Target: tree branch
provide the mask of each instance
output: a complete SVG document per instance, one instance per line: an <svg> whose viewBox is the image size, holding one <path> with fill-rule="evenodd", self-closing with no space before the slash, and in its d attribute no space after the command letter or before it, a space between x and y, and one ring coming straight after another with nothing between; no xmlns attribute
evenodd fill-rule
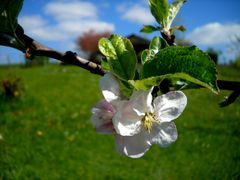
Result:
<svg viewBox="0 0 240 180"><path fill-rule="evenodd" d="M22 44L23 43L25 47L25 51L24 49L23 52L26 53L31 56L31 55L44 56L58 60L65 63L75 65L87 70L94 74L101 75L102 77L105 73L105 72L101 67L100 65L85 59L78 56L77 55L77 54L70 51L64 52L66 53L59 52L42 44L41 44L25 34L24 33L21 27L22 26L19 26L16 31L16 33Z"/></svg>
<svg viewBox="0 0 240 180"><path fill-rule="evenodd" d="M30 53L30 55L44 56L58 60L65 63L75 65L87 70L94 74L95 74L103 76L106 72L102 69L100 65L78 56L74 53L70 51L64 52L66 53L59 52L53 49L41 44L25 34L20 24L17 28L16 33L22 44L23 43L26 49L22 50L25 53ZM240 82L226 81L222 80L218 80L217 82L219 89L224 90L230 90L238 92L240 91ZM171 45L174 45L174 39L175 39L174 35L170 36L166 35L162 33L163 38Z"/></svg>
<svg viewBox="0 0 240 180"><path fill-rule="evenodd" d="M231 81L219 80L218 79L217 84L219 88L219 89L224 90L228 90L239 91L240 93L240 82Z"/></svg>

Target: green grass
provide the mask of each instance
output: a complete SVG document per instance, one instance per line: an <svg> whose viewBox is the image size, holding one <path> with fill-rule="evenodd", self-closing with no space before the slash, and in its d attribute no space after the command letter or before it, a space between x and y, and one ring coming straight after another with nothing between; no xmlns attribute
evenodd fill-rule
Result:
<svg viewBox="0 0 240 180"><path fill-rule="evenodd" d="M240 179L240 100L225 108L219 108L218 104L228 92L223 92L218 96L205 89L184 91L188 97L188 105L184 113L176 122L179 134L178 140L168 148L160 148L153 145L143 158L133 159L119 155L115 150L113 137L96 133L89 120L91 115L90 110L93 105L102 98L98 86L99 77L77 67L50 65L49 66L24 69L18 67L8 68L0 67L0 80L7 79L11 76L21 77L25 88L23 96L18 100L12 100L0 99L0 134L4 137L0 142L0 179L64 179L137 179ZM221 79L240 80L240 74L239 70L224 67L219 69Z"/></svg>

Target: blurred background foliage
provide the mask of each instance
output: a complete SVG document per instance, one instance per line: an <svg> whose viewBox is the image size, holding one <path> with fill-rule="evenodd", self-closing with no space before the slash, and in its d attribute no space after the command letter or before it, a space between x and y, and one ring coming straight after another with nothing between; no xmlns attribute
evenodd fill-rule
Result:
<svg viewBox="0 0 240 180"><path fill-rule="evenodd" d="M49 59L48 57L36 56L34 58L30 59L25 58L25 64L22 66L26 67L41 66L47 65L49 63Z"/></svg>
<svg viewBox="0 0 240 180"><path fill-rule="evenodd" d="M44 66L36 66L32 68L23 68L19 66L0 66L0 81L10 79L10 75L20 78L25 87L21 97L8 100L1 97L0 102L0 179L137 179L240 179L240 122L240 100L225 108L220 108L217 103L230 92L224 91L216 95L205 89L184 91L188 98L188 106L180 118L176 120L179 136L178 140L168 148L160 148L153 145L142 159L131 159L120 155L115 151L114 138L110 136L97 134L90 122L91 107L102 98L98 85L100 77L92 74L78 67L62 66L55 64L51 64ZM240 80L240 71L236 68L224 66L218 66L219 78L227 80Z"/></svg>

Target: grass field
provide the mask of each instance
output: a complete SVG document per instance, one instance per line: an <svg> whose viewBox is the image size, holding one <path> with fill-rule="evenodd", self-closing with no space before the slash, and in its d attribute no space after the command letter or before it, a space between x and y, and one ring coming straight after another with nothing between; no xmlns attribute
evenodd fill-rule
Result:
<svg viewBox="0 0 240 180"><path fill-rule="evenodd" d="M18 100L10 100L0 99L0 155L0 180L11 179L17 180L32 179L52 180L57 179L69 180L76 179L126 179L135 180L148 179L152 180L169 179L240 179L240 100L226 108L219 108L218 104L228 92L223 92L219 95L215 95L208 90L191 90L185 91L188 97L188 106L182 115L176 122L180 138L168 148L160 148L153 145L143 158L135 159L121 156L115 152L114 137L96 134L90 122L90 110L93 105L102 98L98 86L99 77L79 68L68 66L49 65L49 66L24 69L17 67L8 68L0 67L0 80L14 76L21 77L25 89L22 97ZM236 69L219 67L220 78L228 80L240 80L240 71Z"/></svg>

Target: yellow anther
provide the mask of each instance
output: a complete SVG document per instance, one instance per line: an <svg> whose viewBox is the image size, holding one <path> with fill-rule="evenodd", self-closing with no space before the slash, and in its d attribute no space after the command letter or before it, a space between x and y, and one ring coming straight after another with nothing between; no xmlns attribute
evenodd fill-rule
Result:
<svg viewBox="0 0 240 180"><path fill-rule="evenodd" d="M154 122L158 122L155 120L154 114L152 113L145 113L144 117L142 119L143 127L150 133Z"/></svg>

